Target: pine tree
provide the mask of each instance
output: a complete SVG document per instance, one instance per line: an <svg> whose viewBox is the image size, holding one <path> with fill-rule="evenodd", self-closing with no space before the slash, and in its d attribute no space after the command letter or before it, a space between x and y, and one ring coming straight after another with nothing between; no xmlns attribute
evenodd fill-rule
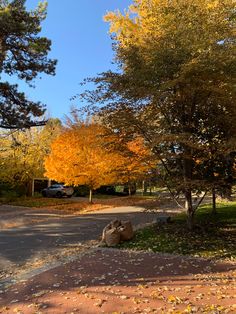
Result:
<svg viewBox="0 0 236 314"><path fill-rule="evenodd" d="M45 106L38 102L34 102L28 99L24 93L18 91L18 86L3 80L3 76L15 76L19 79L24 81L29 84L36 78L39 73L44 73L54 75L56 62L55 60L48 59L47 56L51 46L51 41L48 39L39 35L41 28L41 22L46 18L46 3L39 3L38 7L33 11L26 11L25 0L15 0L11 1L5 0L0 0L0 127L7 129L17 129L44 124L45 122L39 119L45 113Z"/></svg>

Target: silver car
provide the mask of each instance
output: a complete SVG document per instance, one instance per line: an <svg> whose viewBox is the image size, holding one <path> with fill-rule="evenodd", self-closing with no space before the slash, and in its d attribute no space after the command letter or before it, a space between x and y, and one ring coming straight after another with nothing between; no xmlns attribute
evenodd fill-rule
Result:
<svg viewBox="0 0 236 314"><path fill-rule="evenodd" d="M71 197L72 197L73 193L74 193L74 189L71 187L60 184L54 184L49 187L42 190L42 195L45 197L56 197L60 198L64 196Z"/></svg>

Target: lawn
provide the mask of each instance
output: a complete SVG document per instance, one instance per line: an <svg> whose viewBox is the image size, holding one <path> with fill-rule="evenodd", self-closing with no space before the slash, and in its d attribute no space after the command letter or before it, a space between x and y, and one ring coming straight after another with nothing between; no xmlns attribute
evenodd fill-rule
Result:
<svg viewBox="0 0 236 314"><path fill-rule="evenodd" d="M186 214L180 214L172 218L172 223L160 226L153 226L142 229L136 232L134 239L132 241L123 243L120 247L123 248L137 250L149 250L155 252L161 252L188 255L221 259L230 259L232 260L236 258L236 202L218 204L216 217L211 215L211 205L204 205L200 207L196 215L196 229L191 232L186 229Z"/></svg>

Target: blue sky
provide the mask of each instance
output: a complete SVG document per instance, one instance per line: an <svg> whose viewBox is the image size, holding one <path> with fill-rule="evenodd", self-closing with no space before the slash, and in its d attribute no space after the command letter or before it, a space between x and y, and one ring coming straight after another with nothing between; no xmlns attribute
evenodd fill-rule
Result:
<svg viewBox="0 0 236 314"><path fill-rule="evenodd" d="M82 90L79 84L84 78L94 76L98 73L112 68L112 61L113 53L111 47L111 40L108 33L109 25L103 21L103 17L106 12L117 9L124 10L133 0L48 0L48 14L46 19L43 24L42 34L52 40L52 50L50 53L50 57L58 59L58 64L55 77L43 75L42 78L35 81L36 88L32 89L20 83L20 89L26 92L26 94L30 99L40 101L46 104L50 116L62 118L64 114L68 114L71 104L70 98ZM37 6L38 0L26 0L27 7L32 8Z"/></svg>

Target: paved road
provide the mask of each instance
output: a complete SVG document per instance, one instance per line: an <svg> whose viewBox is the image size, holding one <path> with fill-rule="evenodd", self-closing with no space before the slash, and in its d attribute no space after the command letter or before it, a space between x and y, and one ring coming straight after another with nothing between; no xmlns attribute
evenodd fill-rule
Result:
<svg viewBox="0 0 236 314"><path fill-rule="evenodd" d="M44 222L42 222L26 227L18 227L10 229L0 230L0 266L5 267L9 264L14 264L23 265L31 260L36 256L39 256L41 252L52 252L56 249L75 245L79 243L84 244L88 241L98 239L105 225L114 219L131 220L133 225L137 225L152 222L154 218L157 214L143 212L143 208L130 206L128 207L120 207L82 215L67 217L52 217ZM29 215L27 209L22 211L22 215ZM37 214L34 209L33 215Z"/></svg>

